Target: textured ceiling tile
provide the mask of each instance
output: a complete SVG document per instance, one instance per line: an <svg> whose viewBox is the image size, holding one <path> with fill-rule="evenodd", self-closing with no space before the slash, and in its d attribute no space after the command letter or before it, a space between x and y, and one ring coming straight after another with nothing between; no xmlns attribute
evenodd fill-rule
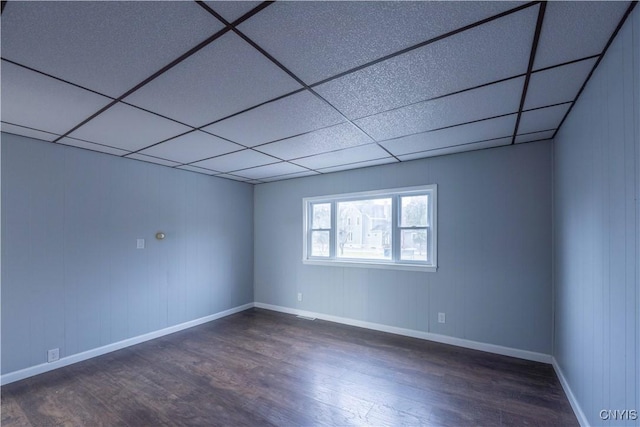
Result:
<svg viewBox="0 0 640 427"><path fill-rule="evenodd" d="M125 99L125 101L194 126L201 126L213 121L300 88L298 83L238 36L232 33L228 33L166 72Z"/></svg>
<svg viewBox="0 0 640 427"><path fill-rule="evenodd" d="M381 148L376 144L369 144L336 151L303 158L295 160L294 163L312 169L316 169L325 168L372 160L381 159L390 157L388 153Z"/></svg>
<svg viewBox="0 0 640 427"><path fill-rule="evenodd" d="M430 132L421 133L381 142L384 147L396 156L417 152L421 152L466 144L486 140L507 137L513 134L516 120L516 114L512 115L478 122Z"/></svg>
<svg viewBox="0 0 640 427"><path fill-rule="evenodd" d="M2 56L25 65L114 97L119 96L161 68L223 27L221 23L193 2L153 2L47 1L40 2L16 1L7 4L2 16Z"/></svg>
<svg viewBox="0 0 640 427"><path fill-rule="evenodd" d="M532 74L529 84L525 104L525 109L530 109L574 100L580 88L588 76L595 63L596 58L538 72Z"/></svg>
<svg viewBox="0 0 640 427"><path fill-rule="evenodd" d="M550 139L554 136L555 130L551 130L547 131L531 133L524 135L517 135L515 141L517 143L521 143Z"/></svg>
<svg viewBox="0 0 640 427"><path fill-rule="evenodd" d="M59 135L51 133L25 127L21 126L14 125L9 123L2 122L0 125L0 131L41 140L47 141L51 142L59 137Z"/></svg>
<svg viewBox="0 0 640 427"><path fill-rule="evenodd" d="M170 167L179 165L179 163L153 157L140 154L131 154L126 157L126 158L144 161L149 163L153 163L165 166L170 166Z"/></svg>
<svg viewBox="0 0 640 427"><path fill-rule="evenodd" d="M525 73L527 69L533 35L539 7L535 6L474 28L321 85L314 89L352 120L479 85Z"/></svg>
<svg viewBox="0 0 640 427"><path fill-rule="evenodd" d="M241 182L246 182L249 180L246 178L230 174L220 174L215 176L218 178L221 178L228 179Z"/></svg>
<svg viewBox="0 0 640 427"><path fill-rule="evenodd" d="M354 146L366 144L373 142L373 140L367 136L350 123L344 123L313 132L257 147L256 150L287 160Z"/></svg>
<svg viewBox="0 0 640 427"><path fill-rule="evenodd" d="M508 137L509 138L502 138L494 140L479 142L459 146L436 149L429 151L421 152L398 156L401 161L407 161L430 157L459 153L467 151L471 151L488 148L510 145L512 138Z"/></svg>
<svg viewBox="0 0 640 427"><path fill-rule="evenodd" d="M287 162L273 164L259 167L235 172L234 175L236 175L251 179L261 179L281 175L305 172L308 170L304 168Z"/></svg>
<svg viewBox="0 0 640 427"><path fill-rule="evenodd" d="M547 3L546 11L534 64L534 69L542 68L601 53L614 30L620 21L629 5L628 1L553 1Z"/></svg>
<svg viewBox="0 0 640 427"><path fill-rule="evenodd" d="M397 163L398 161L392 157L388 157L386 158L361 162L359 162L343 165L332 167L318 169L318 171L324 173L328 173L355 169L367 167L393 163Z"/></svg>
<svg viewBox="0 0 640 427"><path fill-rule="evenodd" d="M518 134L522 134L547 130L559 128L558 127L561 121L571 104L566 104L524 112L522 114L518 130Z"/></svg>
<svg viewBox="0 0 640 427"><path fill-rule="evenodd" d="M4 61L2 62L1 91L2 120L11 123L57 134L63 134L110 102L110 99L59 81Z"/></svg>
<svg viewBox="0 0 640 427"><path fill-rule="evenodd" d="M267 182L281 181L282 180L297 178L315 175L319 175L319 173L318 172L310 171L304 171L306 172L302 172L290 174L276 176L265 178L261 178L260 181Z"/></svg>
<svg viewBox="0 0 640 427"><path fill-rule="evenodd" d="M227 141L204 132L195 131L154 146L139 152L142 154L159 157L182 163L189 163L208 158L236 151L243 150L242 146Z"/></svg>
<svg viewBox="0 0 640 427"><path fill-rule="evenodd" d="M262 3L259 1L251 1L237 0L235 1L204 1L208 6L229 22L231 23L244 15Z"/></svg>
<svg viewBox="0 0 640 427"><path fill-rule="evenodd" d="M359 126L372 137L378 141L421 132L517 112L518 110L525 77L521 77L492 85L431 101L424 102L378 114L356 121Z"/></svg>
<svg viewBox="0 0 640 427"><path fill-rule="evenodd" d="M61 139L58 143L66 145L105 153L120 156L122 156L130 152L124 150L99 144L97 144L68 137L66 137Z"/></svg>
<svg viewBox="0 0 640 427"><path fill-rule="evenodd" d="M334 109L314 95L307 91L303 91L270 103L204 128L207 131L241 143L247 146L252 146L288 137L343 122L344 118Z"/></svg>
<svg viewBox="0 0 640 427"><path fill-rule="evenodd" d="M69 136L118 148L135 151L161 141L190 130L190 128L133 107L124 104L118 103L79 128L73 132Z"/></svg>
<svg viewBox="0 0 640 427"><path fill-rule="evenodd" d="M200 168L188 165L177 166L176 168L203 174L210 175L218 174L220 172L207 169Z"/></svg>
<svg viewBox="0 0 640 427"><path fill-rule="evenodd" d="M310 84L397 51L497 14L521 4L514 2L318 2L285 2L275 3L241 25L240 29L306 82Z"/></svg>
<svg viewBox="0 0 640 427"><path fill-rule="evenodd" d="M196 166L219 171L224 173L279 162L280 160L270 156L250 150L245 150L224 155L192 164L192 166Z"/></svg>

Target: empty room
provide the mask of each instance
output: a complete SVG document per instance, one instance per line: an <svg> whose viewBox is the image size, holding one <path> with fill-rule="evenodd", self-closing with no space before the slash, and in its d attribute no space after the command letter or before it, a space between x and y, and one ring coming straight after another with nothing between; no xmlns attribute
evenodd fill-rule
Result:
<svg viewBox="0 0 640 427"><path fill-rule="evenodd" d="M8 1L1 1L1 218L0 423L4 426L524 426L640 426L640 9L635 1L103 1Z"/></svg>

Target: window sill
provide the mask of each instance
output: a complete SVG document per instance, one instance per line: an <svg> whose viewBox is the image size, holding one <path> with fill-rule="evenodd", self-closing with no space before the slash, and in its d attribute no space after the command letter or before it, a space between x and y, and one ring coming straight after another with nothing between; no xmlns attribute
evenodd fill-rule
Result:
<svg viewBox="0 0 640 427"><path fill-rule="evenodd" d="M375 268L376 269L405 270L410 271L433 272L437 272L437 266L402 263L381 263L377 262L355 261L330 260L312 259L303 259L302 262L307 265L313 265L337 267Z"/></svg>

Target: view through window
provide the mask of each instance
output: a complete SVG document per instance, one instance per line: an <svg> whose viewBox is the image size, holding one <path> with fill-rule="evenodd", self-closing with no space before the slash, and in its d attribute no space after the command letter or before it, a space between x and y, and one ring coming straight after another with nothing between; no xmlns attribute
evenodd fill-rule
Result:
<svg viewBox="0 0 640 427"><path fill-rule="evenodd" d="M356 193L304 199L305 223L304 261L310 263L324 263L329 262L389 266L399 265L434 271L436 266L436 185L360 193Z"/></svg>

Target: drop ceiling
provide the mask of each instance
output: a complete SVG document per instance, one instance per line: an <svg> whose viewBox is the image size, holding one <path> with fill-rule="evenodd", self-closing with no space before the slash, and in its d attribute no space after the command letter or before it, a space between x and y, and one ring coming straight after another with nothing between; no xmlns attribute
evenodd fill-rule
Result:
<svg viewBox="0 0 640 427"><path fill-rule="evenodd" d="M254 184L454 153L552 139L622 23L636 4L632 2L541 2L387 1L327 2L301 1L266 2L238 1L42 2L2 1L1 131L146 162Z"/></svg>

